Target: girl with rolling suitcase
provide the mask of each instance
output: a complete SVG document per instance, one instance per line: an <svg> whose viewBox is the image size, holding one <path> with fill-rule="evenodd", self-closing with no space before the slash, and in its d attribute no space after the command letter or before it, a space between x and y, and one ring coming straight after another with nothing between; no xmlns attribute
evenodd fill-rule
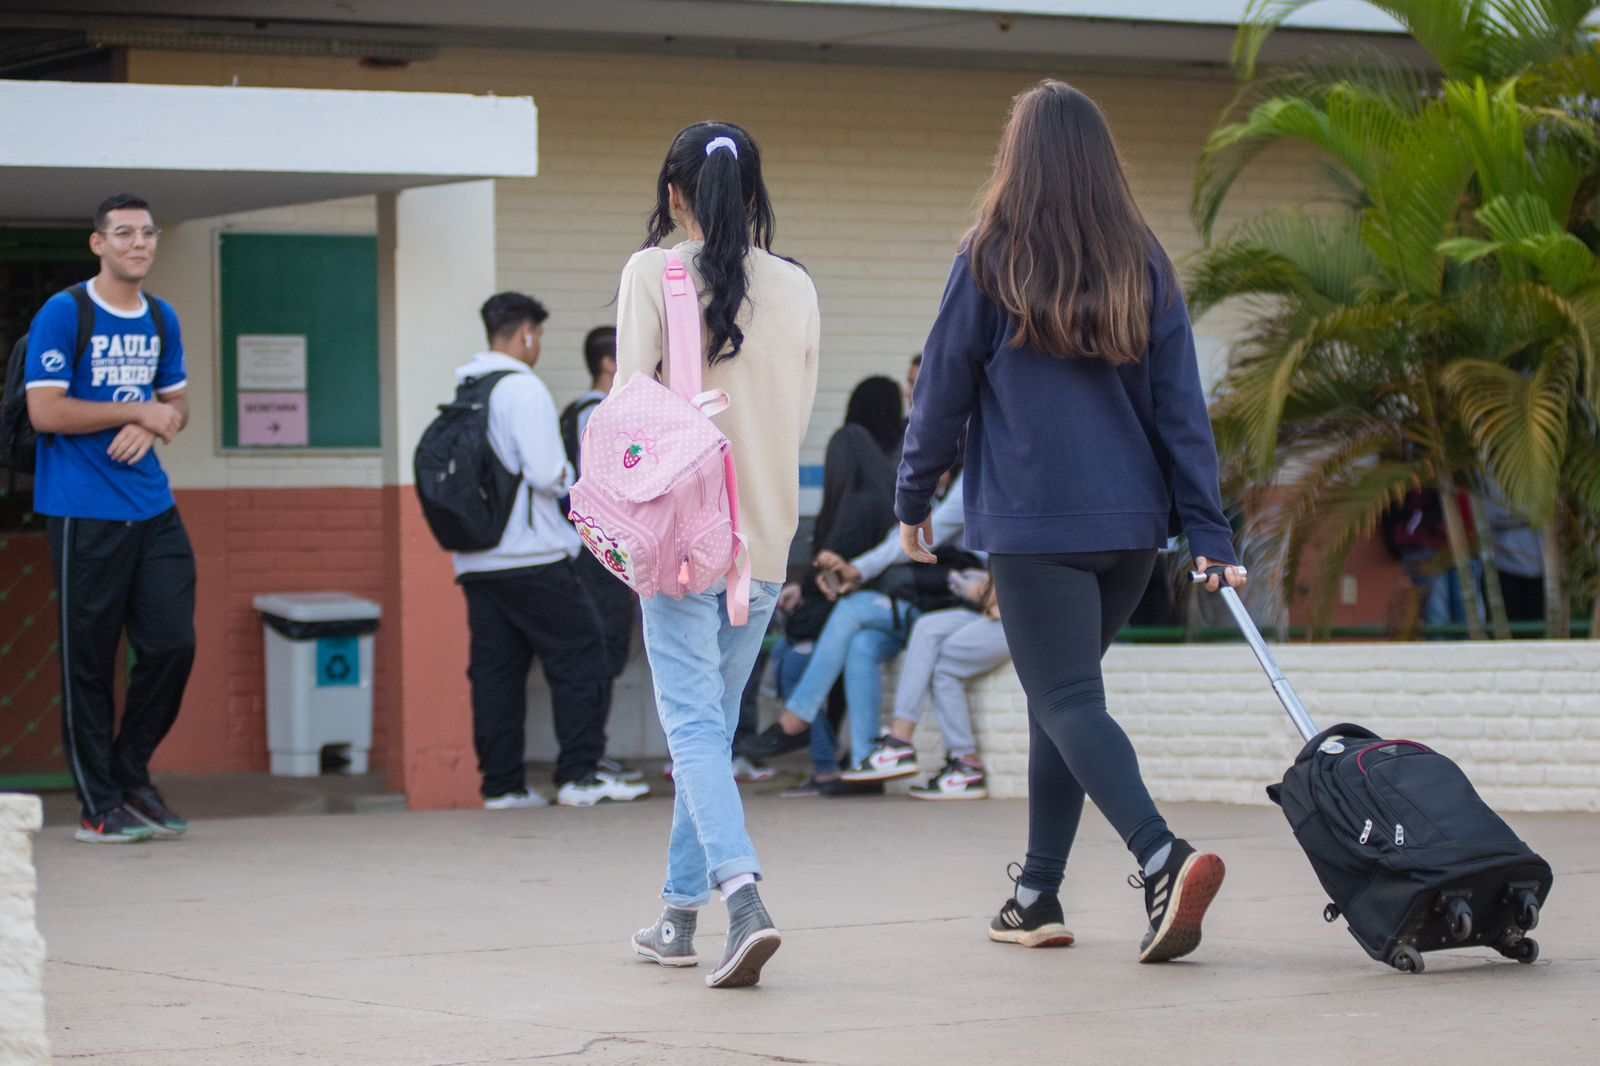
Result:
<svg viewBox="0 0 1600 1066"><path fill-rule="evenodd" d="M1008 645L1029 702L1029 846L1014 892L991 925L991 939L1033 947L1071 944L1058 894L1086 795L1111 822L1140 866L1130 883L1143 889L1148 928L1139 947L1140 962L1162 962L1190 953L1200 942L1202 918L1224 879L1222 859L1198 851L1170 830L1149 795L1128 737L1107 711L1099 660L1142 598L1160 549L1181 527L1200 570L1223 563L1208 585L1245 585L1220 500L1217 459L1189 321L1174 269L1134 203L1106 120L1092 100L1064 83L1050 80L1017 98L976 223L961 246L924 353L898 479L896 510L907 555L931 563L926 537L933 485L954 460L965 427L967 548L989 552Z"/></svg>

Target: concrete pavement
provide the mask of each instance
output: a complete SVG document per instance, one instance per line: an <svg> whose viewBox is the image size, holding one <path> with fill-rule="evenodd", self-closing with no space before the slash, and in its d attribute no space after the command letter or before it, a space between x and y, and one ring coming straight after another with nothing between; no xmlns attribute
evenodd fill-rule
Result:
<svg viewBox="0 0 1600 1066"><path fill-rule="evenodd" d="M587 811L404 813L198 821L187 840L120 849L78 846L59 822L38 839L42 929L49 948L46 995L56 1061L104 1066L350 1064L450 1066L534 1063L1115 1063L1139 1062L1332 1064L1417 1061L1496 1066L1593 1062L1600 1028L1600 816L1515 816L1512 821L1556 866L1557 884L1539 932L1544 960L1527 968L1482 951L1429 956L1427 974L1408 978L1368 960L1340 926L1321 922L1322 895L1277 810L1188 805L1167 810L1176 829L1224 854L1230 874L1194 960L1158 968L1135 964L1142 897L1123 882L1132 865L1108 827L1091 809L1070 867L1065 899L1078 947L1038 952L986 942L984 925L1010 889L1003 870L1022 854L1025 807L1012 800L930 806L901 799L783 800L769 794L751 797L750 820L769 875L764 894L787 939L758 990L713 992L702 986L707 967L677 973L633 961L627 937L652 919L671 805L661 798ZM724 914L718 904L702 920L700 954L719 958Z"/></svg>

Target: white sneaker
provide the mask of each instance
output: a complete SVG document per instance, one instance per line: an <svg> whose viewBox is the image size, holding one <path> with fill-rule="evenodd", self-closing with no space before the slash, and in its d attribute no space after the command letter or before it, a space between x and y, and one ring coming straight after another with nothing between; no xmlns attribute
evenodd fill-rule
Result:
<svg viewBox="0 0 1600 1066"><path fill-rule="evenodd" d="M757 783L764 782L776 777L777 773L775 769L765 766L759 766L747 757L742 755L736 755L733 760L733 774L736 781L747 783Z"/></svg>
<svg viewBox="0 0 1600 1066"><path fill-rule="evenodd" d="M649 794L650 787L642 782L627 782L596 774L581 781L564 783L559 789L557 803L562 806L577 807L591 807L604 800L619 802L628 802Z"/></svg>
<svg viewBox="0 0 1600 1066"><path fill-rule="evenodd" d="M484 809L494 811L544 808L550 804L541 794L527 790L524 790L484 799Z"/></svg>

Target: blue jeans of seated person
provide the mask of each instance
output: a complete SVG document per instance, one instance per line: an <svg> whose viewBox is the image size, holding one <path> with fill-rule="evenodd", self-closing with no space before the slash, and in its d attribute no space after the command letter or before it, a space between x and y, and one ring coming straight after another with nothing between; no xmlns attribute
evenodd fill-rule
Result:
<svg viewBox="0 0 1600 1066"><path fill-rule="evenodd" d="M726 615L726 591L722 588L676 600L661 595L643 602L644 642L654 681L657 707L671 756L676 793L663 898L671 907L694 908L707 903L718 884L741 874L760 876L760 866L746 828L742 802L732 772L732 739L738 724L742 696L776 605L779 585L753 582L748 624L734 628Z"/></svg>
<svg viewBox="0 0 1600 1066"><path fill-rule="evenodd" d="M858 763L867 756L881 731L882 699L882 667L902 651L918 612L906 604L898 604L878 591L860 591L843 597L831 612L800 680L786 701L787 709L808 722L816 723L833 685L843 674L851 737L851 759ZM813 730L813 756L819 775L834 772L824 767L824 758L837 769L837 755L831 744L831 731L823 724Z"/></svg>

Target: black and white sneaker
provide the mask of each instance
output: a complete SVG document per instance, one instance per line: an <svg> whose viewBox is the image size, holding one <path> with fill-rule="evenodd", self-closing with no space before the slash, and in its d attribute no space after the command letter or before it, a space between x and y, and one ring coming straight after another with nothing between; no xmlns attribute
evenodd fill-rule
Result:
<svg viewBox="0 0 1600 1066"><path fill-rule="evenodd" d="M870 752L855 766L845 771L841 776L845 781L854 782L886 781L915 776L918 770L916 750L913 744L888 735L879 736Z"/></svg>
<svg viewBox="0 0 1600 1066"><path fill-rule="evenodd" d="M1186 840L1174 839L1167 860L1160 869L1147 876L1138 873L1128 878L1130 886L1144 889L1149 928L1141 942L1139 962L1144 963L1166 962L1191 953L1201 943L1201 925L1207 909L1219 891L1225 876L1225 866L1219 855L1197 852Z"/></svg>
<svg viewBox="0 0 1600 1066"><path fill-rule="evenodd" d="M596 773L607 776L619 781L630 783L635 783L645 780L643 772L611 757L602 757L596 764Z"/></svg>
<svg viewBox="0 0 1600 1066"><path fill-rule="evenodd" d="M1010 943L1031 948L1071 946L1075 941L1074 935L1066 928L1058 894L1042 894L1031 906L1024 907L1014 895L1005 902L989 929L989 939L1002 943ZM1015 885L1020 881L1021 867L1014 863L1007 869Z"/></svg>
<svg viewBox="0 0 1600 1066"><path fill-rule="evenodd" d="M796 734L789 734L783 730L781 723L775 722L760 733L746 737L738 747L737 753L753 760L764 762L808 747L810 743L810 728Z"/></svg>
<svg viewBox="0 0 1600 1066"><path fill-rule="evenodd" d="M975 800L987 798L986 773L983 767L955 757L950 757L938 774L925 783L914 786L907 793L914 799L936 801Z"/></svg>
<svg viewBox="0 0 1600 1066"><path fill-rule="evenodd" d="M648 794L651 788L643 782L625 782L597 773L579 781L569 781L559 787L556 804L563 807L591 807L603 801L630 802Z"/></svg>

